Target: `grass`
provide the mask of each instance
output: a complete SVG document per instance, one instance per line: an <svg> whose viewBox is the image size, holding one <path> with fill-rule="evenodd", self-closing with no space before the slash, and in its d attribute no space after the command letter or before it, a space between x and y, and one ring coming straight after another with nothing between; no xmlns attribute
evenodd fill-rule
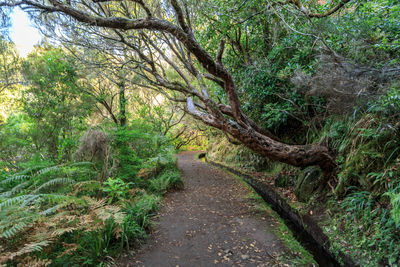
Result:
<svg viewBox="0 0 400 267"><path fill-rule="evenodd" d="M332 252L337 253L342 252L351 256L358 261L361 266L399 266L400 261L399 257L400 253L399 240L399 227L393 219L388 209L382 206L374 196L368 192L357 192L350 195L340 202L331 204L334 210L333 216L326 221L324 229L327 235L331 237Z"/></svg>

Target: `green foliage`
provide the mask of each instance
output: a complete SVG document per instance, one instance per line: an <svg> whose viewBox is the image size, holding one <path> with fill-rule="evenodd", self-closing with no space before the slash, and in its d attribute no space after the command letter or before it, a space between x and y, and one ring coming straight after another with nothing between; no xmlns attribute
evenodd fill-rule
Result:
<svg viewBox="0 0 400 267"><path fill-rule="evenodd" d="M398 131L389 118L370 114L365 114L360 119L344 118L331 118L327 123L317 139L322 140L330 139L330 146L338 152L337 159L339 166L339 182L336 188L336 194L343 196L355 186L362 191L374 192L382 194L392 185L398 171L398 158L400 155L399 143L400 145L400 136Z"/></svg>
<svg viewBox="0 0 400 267"><path fill-rule="evenodd" d="M250 66L240 71L236 72L236 78L240 81L241 91L241 98L245 104L243 106L244 111L257 121L260 121L262 126L272 131L278 132L281 127L286 126L290 120L298 120L297 118L305 115L306 109L305 100L302 98L300 93L295 90L287 90L288 82L283 79L277 77L277 73L271 73L271 67L267 64L259 64L256 66Z"/></svg>
<svg viewBox="0 0 400 267"><path fill-rule="evenodd" d="M392 207L391 211L391 215L396 224L399 229L400 227L400 193L395 193L389 192L391 193L388 193Z"/></svg>
<svg viewBox="0 0 400 267"><path fill-rule="evenodd" d="M400 226L389 213L385 206L379 203L381 200L374 195L367 191L361 191L350 194L346 197L341 204L344 213L338 213L332 219L332 223L324 229L333 237L332 246L334 250L348 253L356 259L363 266L375 266L382 265L397 266L400 260L399 234Z"/></svg>
<svg viewBox="0 0 400 267"><path fill-rule="evenodd" d="M183 187L183 180L182 180L180 172L176 168L174 169L169 169L165 170L162 174L155 178L150 180L149 189L152 192L154 192L158 194L165 194L168 190L173 189L182 189Z"/></svg>
<svg viewBox="0 0 400 267"><path fill-rule="evenodd" d="M396 264L398 252L399 192L395 190L399 174L400 139L398 122L400 109L398 77L384 75L398 71L400 2L392 0L352 1L341 11L332 16L313 21L294 11L293 6L272 5L265 0L231 1L209 0L204 1L187 1L190 10L198 14L192 21L197 39L213 57L222 38L227 44L222 61L225 67L232 73L244 112L261 126L289 142L328 141L337 152L338 178L334 195L344 199L339 208L345 213L335 217L330 231L336 235L344 228L355 254L360 250L378 254L369 264ZM94 163L76 165L69 163L87 123L96 124L103 121L102 116L91 112L96 100L101 115L113 113L114 87L103 89L113 83L103 77L97 80L96 71L84 77L79 65L66 51L50 47L39 49L28 57L23 64L23 74L27 86L21 88L7 83L18 76L19 61L10 43L2 41L0 47L0 92L5 80L7 87L22 93L23 112L10 115L1 110L0 127L0 240L6 244L2 256L16 264L29 254L52 260L55 266L73 262L79 265L95 265L122 248L143 238L162 194L173 188L181 188L182 184L171 144L174 138L177 149L184 136L169 129L176 124L187 133L187 122L180 123L180 110L162 103L155 104L153 95L147 99L139 97L134 104L124 99L123 106L127 108L128 124L124 127L116 127L103 123L107 136L101 160L95 157L95 149L87 159ZM313 78L320 78L325 63L322 59L333 51L339 55L333 64L353 67L356 72L347 72L349 80L369 72L365 69L381 73L367 84L373 92L383 94L379 99L372 97L368 105L355 106L353 116L326 118L330 113L327 96L312 97L309 88ZM282 165L276 165L240 146L233 147L224 140L217 145L210 141L213 157L254 170L282 171ZM210 81L205 81L211 98L222 103L229 102L224 90ZM302 1L306 7L315 12L324 12L332 6L332 2ZM295 87L293 80L296 72L303 73L310 79ZM179 85L180 79L167 68L168 80ZM11 96L0 96L0 103L16 103ZM101 81L98 86L89 89L91 81ZM105 56L97 55L98 59L113 63ZM87 79L88 86L84 87L78 78ZM126 97L135 94L127 86ZM190 80L196 87L198 82ZM371 114L360 114L364 110Z"/></svg>
<svg viewBox="0 0 400 267"><path fill-rule="evenodd" d="M176 163L173 148L164 137L153 135L151 128L137 123L136 128L132 126L113 130L111 136L112 143L103 161L83 162L71 162L57 165L36 159L29 162L19 163L19 172L7 171L0 179L0 240L6 244L2 252L5 256L1 258L1 262L25 262L34 252L41 259L49 261L56 265L62 265L66 262L70 263L94 265L109 260L107 256L116 255L124 248L137 243L144 238L151 225L151 218L158 207L160 200L159 195L164 193L169 189L182 187L182 182ZM108 165L109 161L118 162L117 172L108 172L111 176L104 183L99 171L104 172L104 165ZM141 169L150 167L159 170L154 176L146 181L138 177L137 172ZM28 236L29 243L22 236Z"/></svg>
<svg viewBox="0 0 400 267"><path fill-rule="evenodd" d="M309 96L310 80L304 80L301 88L295 87L292 82L295 73L299 71L317 79L322 79L316 75L326 65L321 56L329 54L328 50L332 49L344 58L345 62L350 61L355 64L354 73L348 72L350 78L359 77L364 67L374 66L386 74L395 76L399 62L396 57L399 47L399 26L398 21L400 4L394 0L358 2L348 3L341 13L316 20L308 20L302 16L295 16L288 6L287 10L273 6L265 8L269 4L264 1L231 2L215 0L210 0L201 4L196 3L195 10L204 15L196 17L196 21L201 27L196 33L198 40L211 51L216 51L221 38L228 42L223 59L225 66L230 70L238 87L238 91L244 111L254 120L280 137L284 136L292 142L305 142L311 126L317 129L323 124L325 112L333 112L326 107L327 97L315 98ZM307 2L303 5L316 12L323 12L332 7L332 3ZM396 105L396 89L390 89L387 107ZM374 87L373 93L382 90L382 85L387 89L390 84L376 84L370 82L368 86ZM215 87L213 92L224 101L228 101L222 89ZM325 84L322 89L330 90L336 86L333 84ZM325 75L330 76L329 69ZM358 103L354 102L355 109ZM384 109L389 112L391 108ZM344 64L345 69L349 66Z"/></svg>
<svg viewBox="0 0 400 267"><path fill-rule="evenodd" d="M51 222L44 232L39 226L53 221L61 214L65 213L65 208L71 205L76 206L87 206L86 201L66 193L72 191L75 186L79 186L80 181L86 179L90 179L90 166L81 166L84 170L76 167L72 165L42 166L39 168L28 168L16 174L1 177L0 214L0 238L8 244L5 240L11 237L15 240L11 246L2 253L6 256L0 260L4 262L10 259L17 258L34 251L41 251L44 247L49 246L54 238L59 235L52 232L53 228ZM21 237L28 234L31 243L25 243ZM69 178L57 178L57 175L64 175Z"/></svg>
<svg viewBox="0 0 400 267"><path fill-rule="evenodd" d="M53 158L57 158L61 161L71 156L72 149L76 143L75 133L83 128L84 124L83 120L90 112L92 102L77 84L78 77L77 72L71 57L60 49L50 48L46 48L29 55L23 66L23 72L28 82L29 80L29 86L23 92L22 102L24 110L34 124L30 129L29 135L33 142L37 151L46 152L50 154Z"/></svg>
<svg viewBox="0 0 400 267"><path fill-rule="evenodd" d="M117 229L116 224L114 220L111 218L105 221L104 229L102 228L84 233L83 236L79 238L80 246L79 251L82 259L81 264L92 266L104 261L105 257L112 252L113 246L113 240L115 237L113 232Z"/></svg>
<svg viewBox="0 0 400 267"><path fill-rule="evenodd" d="M338 174L339 180L335 190L336 196L345 199L338 203L336 199L332 199L329 208L334 210L334 216L328 220L326 228L328 235L333 238L333 250L351 254L363 266L373 266L382 265L397 266L400 259L398 256L400 251L398 234L400 225L398 220L399 208L398 196L399 158L399 133L397 128L394 124L396 116L390 110L394 105L385 105L386 96L380 101L372 105L374 113L356 114L353 118L349 117L344 118L338 117L329 119L318 139L323 140L329 139L330 146L338 152L337 159L339 166Z"/></svg>
<svg viewBox="0 0 400 267"><path fill-rule="evenodd" d="M166 137L160 135L143 122L134 122L132 125L119 128L115 131L113 145L115 148L115 157L119 162L118 178L119 177L126 181L134 183L138 186L145 186L144 181L137 176L139 170L143 168L159 168L175 162L174 161L174 150Z"/></svg>
<svg viewBox="0 0 400 267"><path fill-rule="evenodd" d="M109 204L115 201L121 200L125 198L126 198L127 195L129 190L129 184L126 184L122 179L118 178L114 179L112 178L108 178L104 183L103 192L107 192L110 197L109 202Z"/></svg>
<svg viewBox="0 0 400 267"><path fill-rule="evenodd" d="M367 64L379 65L388 63L399 63L394 55L399 51L400 47L399 38L400 26L398 22L398 17L400 13L400 5L398 1L390 0L374 0L372 1L362 1L358 3L354 3L354 11L346 13L342 16L321 22L320 27L328 33L328 42L335 50L352 58L353 60ZM350 46L349 42L353 43Z"/></svg>
<svg viewBox="0 0 400 267"><path fill-rule="evenodd" d="M155 151L153 150L155 149L153 141L154 139L146 129L140 128L136 128L135 125L130 128L126 127L122 127L117 129L115 133L115 144L116 152L115 156L119 161L120 167L118 175L129 181L134 182L136 178L137 173L141 168L143 162L142 159L147 158L153 155Z"/></svg>
<svg viewBox="0 0 400 267"><path fill-rule="evenodd" d="M34 152L31 145L32 141L30 133L35 126L31 119L25 114L20 113L16 113L8 117L4 124L0 124L0 160L11 165L12 162L18 162L26 160L30 155Z"/></svg>
<svg viewBox="0 0 400 267"><path fill-rule="evenodd" d="M144 193L142 193L138 199L138 200L133 206L128 203L124 210L127 215L126 224L129 219L133 220L143 229L148 229L151 224L150 218L154 215L154 212L158 210L158 204L160 201L160 196Z"/></svg>
<svg viewBox="0 0 400 267"><path fill-rule="evenodd" d="M10 99L4 98L4 94L14 92L19 86L20 73L21 63L21 59L18 54L13 43L7 40L0 35L0 104L11 104L12 102L7 103ZM1 109L2 112L8 113L10 110ZM0 31L1 34L1 28Z"/></svg>
<svg viewBox="0 0 400 267"><path fill-rule="evenodd" d="M397 118L400 113L400 84L393 84L390 89L389 89L385 95L381 96L377 103L371 103L371 105L370 110L379 114L380 113L387 117L394 116L392 117Z"/></svg>
<svg viewBox="0 0 400 267"><path fill-rule="evenodd" d="M336 187L335 194L328 196L329 206L324 208L329 209L330 218L324 222L326 233L333 239L332 248L336 253L341 252L352 255L362 266L376 266L380 265L395 266L399 265L399 233L400 229L399 217L400 211L399 190L400 162L399 139L396 113L375 112L373 113L358 113L353 116L331 116L327 121L323 129L319 132L312 132L309 137L312 142L328 142L332 149L337 152L338 174L338 183L331 181ZM258 163L257 159L251 160L245 157L245 149L239 146L232 147L226 140L217 139L210 142L208 157L214 160L220 161L237 166L254 168ZM283 168L288 168L280 164L265 163L264 166L271 166L268 170L268 175L275 175L282 172ZM307 208L303 210L308 212Z"/></svg>

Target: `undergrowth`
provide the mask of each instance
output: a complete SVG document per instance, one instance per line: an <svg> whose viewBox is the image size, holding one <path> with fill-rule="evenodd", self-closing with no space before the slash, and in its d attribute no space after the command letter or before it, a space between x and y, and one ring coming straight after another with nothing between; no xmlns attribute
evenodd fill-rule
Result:
<svg viewBox="0 0 400 267"><path fill-rule="evenodd" d="M400 240L399 236L400 226L400 185L399 181L400 171L400 129L397 123L398 113L392 113L397 106L393 101L393 93L389 91L388 96L384 96L379 102L372 105L369 112L361 114L357 117L343 119L337 118L327 122L324 133L320 136L331 138L331 144L338 154L337 159L339 167L337 184L334 193L327 206L330 212L324 228L327 233L332 239L332 248L335 253L343 252L350 255L363 266L398 266L400 262ZM395 105L389 104L390 99Z"/></svg>
<svg viewBox="0 0 400 267"><path fill-rule="evenodd" d="M139 245L146 237L151 225L151 220L158 208L162 195L171 189L182 188L183 184L177 167L173 149L167 142L163 142L141 129L118 129L116 133L102 134L97 130L91 130L93 134L86 134L81 142L91 142L85 148L87 161L56 164L49 162L28 161L20 165L20 171L2 171L0 181L0 264L32 266L36 265L47 266L84 265L113 264L114 260L123 249ZM103 140L96 143L93 136ZM145 177L138 174L147 173Z"/></svg>
<svg viewBox="0 0 400 267"><path fill-rule="evenodd" d="M337 252L341 251L352 256L363 266L378 266L383 265L398 266L399 262L400 249L399 245L400 241L400 224L396 219L391 212L387 202L386 205L375 195L367 191L358 191L347 196L344 200L339 203L339 208L337 208L338 203L335 203L336 211L329 224L323 228L332 239L332 250Z"/></svg>

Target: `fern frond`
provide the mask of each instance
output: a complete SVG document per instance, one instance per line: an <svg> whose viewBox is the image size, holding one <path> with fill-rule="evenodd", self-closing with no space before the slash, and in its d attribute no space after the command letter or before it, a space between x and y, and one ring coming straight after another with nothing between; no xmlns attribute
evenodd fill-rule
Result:
<svg viewBox="0 0 400 267"><path fill-rule="evenodd" d="M50 240L42 240L44 241L36 242L32 242L27 244L16 252L10 252L0 255L0 264L6 263L7 261L15 259L15 258L32 252L44 250L42 249L52 243ZM33 266L31 265L24 265L27 266Z"/></svg>
<svg viewBox="0 0 400 267"><path fill-rule="evenodd" d="M68 247L68 249L67 249L59 255L58 254L57 258L61 258L63 256L67 254L72 254L70 253L78 249L79 248L79 244L69 244L63 243L64 247Z"/></svg>
<svg viewBox="0 0 400 267"><path fill-rule="evenodd" d="M99 200L87 197L83 197L88 203L89 208L91 209L91 213L93 214L102 221L104 222L110 218L113 218L116 223L121 224L122 224L125 217L125 213L121 212L121 208L118 206L106 205L107 200L105 199L99 199Z"/></svg>
<svg viewBox="0 0 400 267"><path fill-rule="evenodd" d="M76 182L72 179L68 178L55 178L43 184L36 189L31 192L33 194L35 194L39 192L43 189L57 185L68 184L72 184Z"/></svg>
<svg viewBox="0 0 400 267"><path fill-rule="evenodd" d="M96 218L90 214L87 214L79 216L79 221L78 225L83 231L88 232L99 228L98 227L97 222L95 222Z"/></svg>
<svg viewBox="0 0 400 267"><path fill-rule="evenodd" d="M28 206L35 202L37 202L41 200L44 200L51 204L56 204L61 202L79 204L85 204L85 201L81 199L71 196L64 195L58 194L26 194L28 195L24 195L11 198L7 199L4 201L0 203L0 210L10 206L19 204L20 205L24 207Z"/></svg>
<svg viewBox="0 0 400 267"><path fill-rule="evenodd" d="M9 197L10 197L16 194L17 193L21 192L29 183L29 181L26 181L26 182L19 184L14 187L10 190L2 193L0 194L0 198Z"/></svg>
<svg viewBox="0 0 400 267"><path fill-rule="evenodd" d="M87 202L89 207L93 210L104 206L105 204L106 206L107 199L101 198L103 199L95 199L88 197L83 197L83 199Z"/></svg>
<svg viewBox="0 0 400 267"><path fill-rule="evenodd" d="M125 213L120 211L121 208L117 206L115 206L107 205L94 211L97 217L104 222L111 218L113 218L116 223L118 224L122 224L125 217Z"/></svg>
<svg viewBox="0 0 400 267"><path fill-rule="evenodd" d="M63 202L63 204L67 205L68 204L79 204L84 205L85 203L85 201L81 199L76 197L58 194L39 194L35 196L39 196L42 200L46 200L47 201L51 204L57 204Z"/></svg>
<svg viewBox="0 0 400 267"><path fill-rule="evenodd" d="M23 175L27 174L31 176L32 174L41 169L46 167L47 165L48 167L48 163L40 163L34 166L30 167L29 167L18 173L19 175Z"/></svg>
<svg viewBox="0 0 400 267"><path fill-rule="evenodd" d="M2 219L0 222L0 233L3 233L10 229L16 226L16 230L23 230L16 225L22 224L29 225L27 224L32 224L39 220L43 216L35 212L28 211L24 210L19 212L18 211L17 209L16 213L17 214L13 213L9 216L5 216L6 219ZM14 210L10 211L13 212Z"/></svg>
<svg viewBox="0 0 400 267"><path fill-rule="evenodd" d="M27 244L21 249L17 252L16 251L15 256L19 256L32 252L38 252L42 250L43 250L43 248L51 244L52 242L49 240L44 240L40 242L34 242Z"/></svg>
<svg viewBox="0 0 400 267"><path fill-rule="evenodd" d="M18 233L20 232L28 226L28 224L24 222L19 222L21 223L16 224L12 227L4 231L1 235L2 238L10 238L14 236Z"/></svg>
<svg viewBox="0 0 400 267"><path fill-rule="evenodd" d="M114 221L118 224L121 225L125 222L124 221L126 214L125 212L116 212L118 213L114 213L113 216Z"/></svg>
<svg viewBox="0 0 400 267"><path fill-rule="evenodd" d="M23 196L19 196L7 199L4 201L0 203L0 210L10 206L23 203L23 202L32 197L32 195L21 195Z"/></svg>
<svg viewBox="0 0 400 267"><path fill-rule="evenodd" d="M40 200L40 195L28 194L23 196L27 196L27 198L25 198L23 202L20 203L21 206L24 207L31 205L34 203L35 203Z"/></svg>
<svg viewBox="0 0 400 267"><path fill-rule="evenodd" d="M63 204L59 204L49 208L39 213L44 216L48 216L54 213L60 208L64 207L65 206L69 204L67 203L61 203Z"/></svg>
<svg viewBox="0 0 400 267"><path fill-rule="evenodd" d="M35 256L28 256L21 259L23 260L19 262L18 266L22 266L37 267L45 267L49 266L52 262L51 260L47 259L39 259Z"/></svg>
<svg viewBox="0 0 400 267"><path fill-rule="evenodd" d="M32 176L26 175L14 175L12 176L11 176L0 182L0 184L7 184L12 182L17 181L28 179Z"/></svg>
<svg viewBox="0 0 400 267"><path fill-rule="evenodd" d="M57 229L54 231L53 231L51 235L54 236L54 237L63 235L65 233L69 233L73 232L78 229L75 227L66 227L68 228L63 228Z"/></svg>
<svg viewBox="0 0 400 267"><path fill-rule="evenodd" d="M55 171L61 170L64 165L55 165L57 166L53 166L45 168L44 168L38 171L35 175L39 177L50 172Z"/></svg>

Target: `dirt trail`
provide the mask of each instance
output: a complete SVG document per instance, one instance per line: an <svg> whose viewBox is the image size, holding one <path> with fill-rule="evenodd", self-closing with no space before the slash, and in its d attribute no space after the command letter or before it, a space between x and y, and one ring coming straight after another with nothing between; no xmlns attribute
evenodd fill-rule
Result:
<svg viewBox="0 0 400 267"><path fill-rule="evenodd" d="M275 220L264 214L255 214L253 205L248 198L249 189L244 185L226 173L214 167L195 158L196 152L187 152L179 154L178 165L182 172L186 189L166 195L164 207L161 209L159 221L147 244L134 256L123 260L121 266L249 266L269 266L276 265L276 254L288 252L283 244L277 239L270 229Z"/></svg>

